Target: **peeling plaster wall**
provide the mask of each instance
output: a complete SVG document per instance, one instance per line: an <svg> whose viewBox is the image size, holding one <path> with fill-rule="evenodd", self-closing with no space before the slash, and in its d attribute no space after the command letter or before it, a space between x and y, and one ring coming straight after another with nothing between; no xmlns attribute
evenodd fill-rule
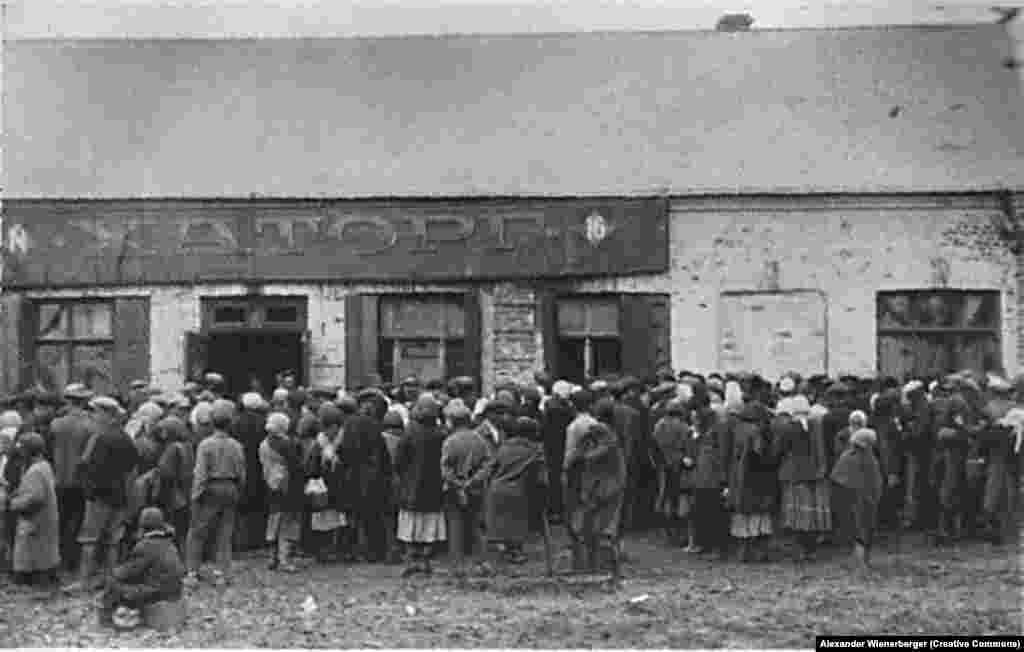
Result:
<svg viewBox="0 0 1024 652"><path fill-rule="evenodd" d="M828 313L828 373L874 374L876 370L875 295L877 291L939 287L1001 290L1003 298L1002 333L1003 360L1009 374L1018 369L1018 300L1017 261L994 224L1002 212L992 197L882 197L833 199L796 197L765 199L677 199L672 204L670 231L670 273L661 275L589 281L578 285L580 292L662 292L671 294L673 367L709 371L719 368L720 294L725 291L778 290L819 290L825 294Z"/></svg>

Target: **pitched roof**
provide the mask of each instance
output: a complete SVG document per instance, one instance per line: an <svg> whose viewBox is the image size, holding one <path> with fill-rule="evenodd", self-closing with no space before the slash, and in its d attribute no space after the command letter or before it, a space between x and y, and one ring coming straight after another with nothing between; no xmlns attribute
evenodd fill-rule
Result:
<svg viewBox="0 0 1024 652"><path fill-rule="evenodd" d="M322 39L202 40L32 40L8 42L5 63L5 193L10 197L279 197L575 196L713 193L939 191L1024 189L1024 129L1020 129L1021 91L1018 76L1002 62L1013 54L1013 43L1001 25L959 27L864 28L836 30L758 30L740 33L690 32Z"/></svg>

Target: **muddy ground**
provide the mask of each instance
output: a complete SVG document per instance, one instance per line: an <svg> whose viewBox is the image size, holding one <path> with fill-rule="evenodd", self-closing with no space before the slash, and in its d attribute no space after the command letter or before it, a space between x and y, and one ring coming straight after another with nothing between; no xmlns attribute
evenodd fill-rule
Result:
<svg viewBox="0 0 1024 652"><path fill-rule="evenodd" d="M299 575L282 575L265 570L266 560L254 555L240 559L235 580L223 589L204 584L189 594L187 626L171 633L142 630L118 633L97 626L93 598L43 595L4 584L0 585L0 646L367 648L419 647L668 648L778 648L811 647L815 634L968 634L1023 633L1021 547L966 543L938 550L916 536L884 543L876 553L874 575L862 578L845 567L846 555L827 549L816 562L802 565L784 558L759 565L705 560L668 548L655 535L628 539L625 579L617 590L599 583L581 584L545 580L542 548L538 543L528 549L531 561L511 574L458 582L447 574L442 561L432 578L401 579L399 565L308 565ZM307 616L301 606L312 595L317 609ZM560 569L569 565L563 545L556 562Z"/></svg>

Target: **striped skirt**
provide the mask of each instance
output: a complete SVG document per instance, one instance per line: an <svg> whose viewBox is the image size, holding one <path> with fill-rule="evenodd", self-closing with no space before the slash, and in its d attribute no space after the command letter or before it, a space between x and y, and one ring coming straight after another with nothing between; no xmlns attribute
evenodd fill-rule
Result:
<svg viewBox="0 0 1024 652"><path fill-rule="evenodd" d="M829 532L832 528L830 497L830 484L828 480L817 480L812 482L784 483L782 490L782 501L781 518L783 527L791 530L803 532Z"/></svg>

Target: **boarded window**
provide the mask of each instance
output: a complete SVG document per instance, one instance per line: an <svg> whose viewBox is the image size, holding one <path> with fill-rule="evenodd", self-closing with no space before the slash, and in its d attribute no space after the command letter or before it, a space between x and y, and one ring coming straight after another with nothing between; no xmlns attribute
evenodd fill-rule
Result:
<svg viewBox="0 0 1024 652"><path fill-rule="evenodd" d="M881 292L877 296L878 367L881 374L903 379L913 377L931 377L966 369L984 372L1001 369L1000 324L1000 297L998 291L928 290L922 291Z"/></svg>
<svg viewBox="0 0 1024 652"><path fill-rule="evenodd" d="M467 305L461 296L382 296L379 301L379 356L377 370L382 379L397 382L412 375L425 380L448 378L465 373L472 367L467 359Z"/></svg>

